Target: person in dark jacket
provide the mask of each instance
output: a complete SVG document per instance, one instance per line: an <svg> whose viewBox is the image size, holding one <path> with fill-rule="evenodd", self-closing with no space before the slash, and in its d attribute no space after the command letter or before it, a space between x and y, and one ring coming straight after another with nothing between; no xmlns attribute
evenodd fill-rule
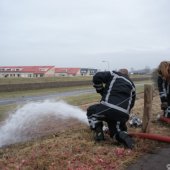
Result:
<svg viewBox="0 0 170 170"><path fill-rule="evenodd" d="M158 78L157 80L159 93L161 104L161 108L163 111L163 116L168 117L166 118L170 118L170 62L166 61L162 61L159 66L158 69Z"/></svg>
<svg viewBox="0 0 170 170"><path fill-rule="evenodd" d="M101 100L99 104L97 104L90 106L87 110L87 116L90 127L95 133L95 140L98 141L104 140L103 125L103 121L107 123L109 129L109 133L111 138L115 137L119 142L124 144L124 146L125 146L132 149L134 145L134 142L130 136L128 135L127 130L126 122L128 121L130 112L133 107L135 103L136 93L135 85L134 84L130 79L128 75L128 70L126 69L122 69L118 71L120 72L113 71L97 72L93 77L93 85L96 90L96 92L100 94L101 96Z"/></svg>

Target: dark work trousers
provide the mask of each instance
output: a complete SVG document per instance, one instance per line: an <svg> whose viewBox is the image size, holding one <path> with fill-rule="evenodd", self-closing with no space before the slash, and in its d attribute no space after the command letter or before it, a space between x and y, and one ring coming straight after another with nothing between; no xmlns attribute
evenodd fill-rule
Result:
<svg viewBox="0 0 170 170"><path fill-rule="evenodd" d="M129 115L125 113L119 111L108 107L104 105L100 104L96 104L91 106L87 109L87 116L89 123L91 129L94 130L99 126L103 126L103 125L102 121L108 122L107 123L109 130L110 136L111 138L116 134L121 131L127 131L126 121L127 122L129 118Z"/></svg>
<svg viewBox="0 0 170 170"><path fill-rule="evenodd" d="M170 91L169 94L167 96L168 107L164 112L164 116L168 118L170 118ZM169 88L169 90L170 90L170 89Z"/></svg>

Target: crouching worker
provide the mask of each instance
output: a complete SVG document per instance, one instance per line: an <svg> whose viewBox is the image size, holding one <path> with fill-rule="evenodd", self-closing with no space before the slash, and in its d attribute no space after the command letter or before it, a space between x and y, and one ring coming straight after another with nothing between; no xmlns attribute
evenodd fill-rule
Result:
<svg viewBox="0 0 170 170"><path fill-rule="evenodd" d="M157 81L158 85L159 94L161 102L161 108L163 111L163 116L168 117L166 118L170 118L170 62L166 61L162 61L159 66L158 69L158 77Z"/></svg>
<svg viewBox="0 0 170 170"><path fill-rule="evenodd" d="M128 121L130 112L135 103L136 93L135 86L128 76L128 72L127 69L122 69L118 71L120 72L113 71L111 72L107 71L103 72L98 72L94 75L93 80L93 85L96 90L96 92L100 94L101 96L101 100L99 104L97 104L90 106L87 110L87 116L88 120L91 130L93 130L95 134L95 140L98 141L104 140L103 125L103 121L107 123L109 129L109 133L111 138L115 137L118 142L122 143L126 147L132 149L134 145L134 142L132 138L128 135L127 130L126 122Z"/></svg>

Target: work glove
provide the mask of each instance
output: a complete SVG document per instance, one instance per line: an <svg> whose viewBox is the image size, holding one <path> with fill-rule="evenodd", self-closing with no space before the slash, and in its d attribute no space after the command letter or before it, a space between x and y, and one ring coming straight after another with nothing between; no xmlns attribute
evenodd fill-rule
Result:
<svg viewBox="0 0 170 170"><path fill-rule="evenodd" d="M103 84L94 84L93 86L96 90L96 92L101 94L101 97L103 95L103 91L104 89Z"/></svg>
<svg viewBox="0 0 170 170"><path fill-rule="evenodd" d="M168 106L168 103L166 102L162 102L161 104L161 108L162 110L166 110Z"/></svg>

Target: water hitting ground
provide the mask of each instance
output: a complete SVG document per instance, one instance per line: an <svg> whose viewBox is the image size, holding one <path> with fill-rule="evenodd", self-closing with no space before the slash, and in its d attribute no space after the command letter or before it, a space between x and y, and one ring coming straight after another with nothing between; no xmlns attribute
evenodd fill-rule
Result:
<svg viewBox="0 0 170 170"><path fill-rule="evenodd" d="M68 104L63 101L53 101L45 100L47 101L39 102L34 102L28 103L20 107L5 120L0 128L0 147L1 147L5 145L13 144L21 141L25 141L35 137L42 136L55 130L60 127L60 126L62 122L62 127L68 125L69 118L70 119L75 119L82 123L88 124L86 114L87 113L78 107L74 106Z"/></svg>

